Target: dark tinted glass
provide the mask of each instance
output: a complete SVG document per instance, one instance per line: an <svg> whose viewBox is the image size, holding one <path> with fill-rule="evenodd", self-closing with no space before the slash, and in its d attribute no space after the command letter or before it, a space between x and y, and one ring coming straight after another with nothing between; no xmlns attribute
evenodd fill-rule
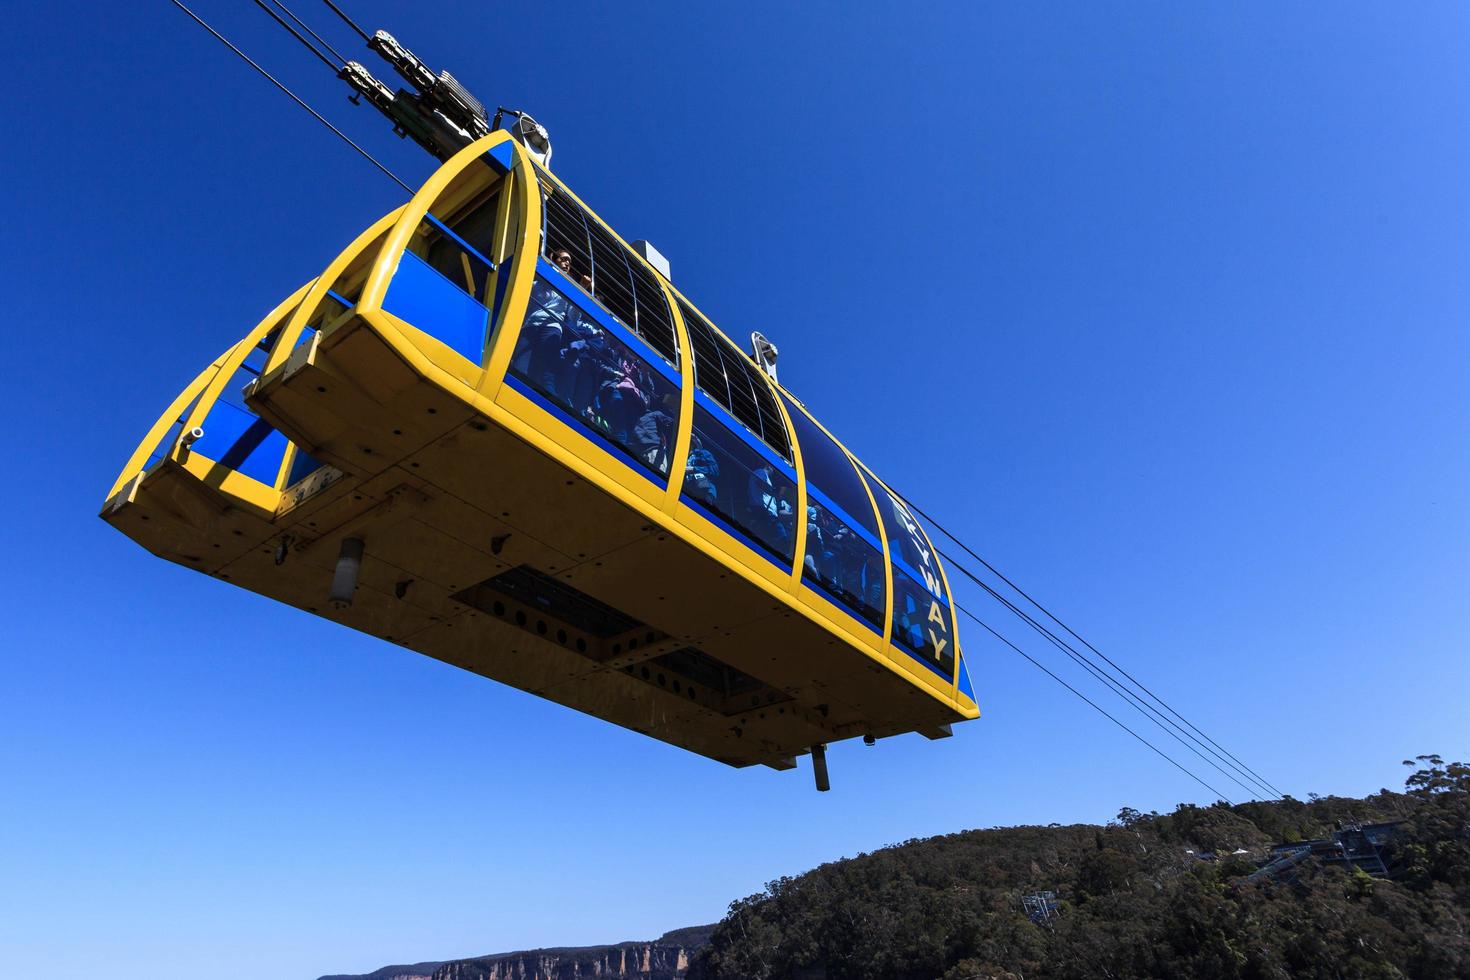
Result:
<svg viewBox="0 0 1470 980"><path fill-rule="evenodd" d="M611 332L604 329L570 297L539 275L533 285L531 301L511 362L511 374L557 404L582 425L600 434L656 473L668 475L679 406L677 386L649 366L647 361Z"/></svg>
<svg viewBox="0 0 1470 980"><path fill-rule="evenodd" d="M955 651L948 613L928 591L917 583L905 572L894 566L894 609L893 642L902 646L937 667L947 676L953 674Z"/></svg>
<svg viewBox="0 0 1470 980"><path fill-rule="evenodd" d="M885 529L891 555L906 563L936 597L947 598L938 569L937 560L918 522L906 508L880 485L869 480Z"/></svg>
<svg viewBox="0 0 1470 980"><path fill-rule="evenodd" d="M840 447L808 417L802 409L783 395L797 438L807 482L816 487L876 538L879 534L872 505L854 465Z"/></svg>
<svg viewBox="0 0 1470 980"><path fill-rule="evenodd" d="M690 449L682 491L689 498L712 511L787 564L791 563L794 551L794 511L797 491L793 482L703 408L696 405Z"/></svg>
<svg viewBox="0 0 1470 980"><path fill-rule="evenodd" d="M806 579L817 584L863 619L881 630L884 615L885 579L881 552L866 541L830 509L808 497L807 530L803 574Z"/></svg>
<svg viewBox="0 0 1470 980"><path fill-rule="evenodd" d="M907 508L874 480L864 475L878 505L885 531L892 563L894 602L893 642L907 648L947 673L952 671L954 654L953 621L947 593L939 570L938 559L920 525ZM901 561L912 573L899 565Z"/></svg>
<svg viewBox="0 0 1470 980"><path fill-rule="evenodd" d="M717 332L708 322L681 300L679 307L691 340L696 387L719 405L787 462L791 460L789 439L770 387L753 363L737 348Z"/></svg>

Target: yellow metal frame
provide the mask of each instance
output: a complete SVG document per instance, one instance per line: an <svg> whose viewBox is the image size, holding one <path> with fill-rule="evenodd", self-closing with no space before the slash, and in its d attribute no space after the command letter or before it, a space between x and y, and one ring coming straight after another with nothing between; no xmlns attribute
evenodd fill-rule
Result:
<svg viewBox="0 0 1470 980"><path fill-rule="evenodd" d="M689 302L554 176L539 168L509 133L499 131L464 148L432 175L403 207L381 218L342 252L317 279L298 290L184 390L152 428L113 487L112 495L122 488L191 398L199 396L189 419L202 419L248 352L287 312L291 314L268 358L263 376L282 367L314 310L341 273L379 241L354 312L385 340L413 371L554 460L577 472L605 493L841 639L873 661L900 674L965 717L978 717L978 708L956 688L961 651L957 621L951 613L957 670L947 683L892 643L894 600L892 553L884 521L877 521L884 559L886 592L883 637L801 584L805 553L807 488L804 461L779 387L758 371L769 387L788 432L798 490L793 569L779 569L681 501L682 473L687 464L694 414L693 362L688 331L676 299ZM541 246L542 184L574 201L650 271L663 290L677 337L681 383L680 410L668 486L660 488L504 382L527 309ZM463 187L454 183L479 157L506 143L514 160L501 191L495 246L496 275L510 280L488 327L484 363L477 365L382 307L400 259L426 215L453 184L469 196L478 192L473 181ZM191 472L262 512L274 512L295 448L288 449L275 487L269 487L206 460L184 461ZM854 464L888 491L839 441L833 440ZM871 490L866 490L875 515L880 504ZM934 550L946 592L950 583Z"/></svg>

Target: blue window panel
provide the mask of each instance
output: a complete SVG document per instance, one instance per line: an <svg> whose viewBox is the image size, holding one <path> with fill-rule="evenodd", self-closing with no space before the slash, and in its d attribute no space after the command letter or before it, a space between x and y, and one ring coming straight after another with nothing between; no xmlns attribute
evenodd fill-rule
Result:
<svg viewBox="0 0 1470 980"><path fill-rule="evenodd" d="M938 598L895 566L893 570L893 643L941 676L952 681L956 655L950 619Z"/></svg>
<svg viewBox="0 0 1470 980"><path fill-rule="evenodd" d="M629 332L584 309L585 294L565 282L538 275L511 360L507 382L555 415L614 450L657 474L662 485L669 472L678 425L679 403L677 375L659 369L660 359L643 356L651 350Z"/></svg>
<svg viewBox="0 0 1470 980"><path fill-rule="evenodd" d="M838 505L819 488L814 485L808 480L807 488L809 503L814 502L818 503L843 522L862 540L881 554L882 548L880 540L875 533L870 533L866 528L855 522L846 510Z"/></svg>
<svg viewBox="0 0 1470 980"><path fill-rule="evenodd" d="M780 559L783 567L790 569L794 554L796 483L764 452L758 451L749 440L727 425L697 401L683 487L683 497L720 516L725 523L739 529L746 540L754 540L764 550Z"/></svg>
<svg viewBox="0 0 1470 980"><path fill-rule="evenodd" d="M803 582L879 632L883 625L886 587L883 556L880 544L852 522L819 491L808 482L806 546L803 561Z"/></svg>
<svg viewBox="0 0 1470 980"><path fill-rule="evenodd" d="M959 680L958 689L961 694L967 697L972 701L975 700L973 688L966 663L962 655L959 659Z"/></svg>
<svg viewBox="0 0 1470 980"><path fill-rule="evenodd" d="M788 397L781 394L795 430L809 487L819 488L852 526L866 529L875 545L878 533L877 524L872 505L857 470L845 452Z"/></svg>
<svg viewBox="0 0 1470 980"><path fill-rule="evenodd" d="M538 274L549 282L566 297L572 298L582 317L590 317L600 327L618 338L626 345L637 351L657 352L645 339L633 331L602 307L600 303L585 301L586 293L557 268L543 257L538 260ZM681 384L681 374L660 355L650 358L644 358L650 368L657 371L676 386Z"/></svg>
<svg viewBox="0 0 1470 980"><path fill-rule="evenodd" d="M266 422L249 412L221 400L208 413L203 424L204 434L190 450L269 486L274 486L287 445L285 437Z"/></svg>
<svg viewBox="0 0 1470 980"><path fill-rule="evenodd" d="M585 420L574 417L563 406L546 397L534 387L513 374L506 376L506 384L531 400L543 409L584 434L591 435L598 444L612 455L660 487L667 487L667 481L660 475L651 470L646 462L632 455L623 447L598 429L587 424Z"/></svg>
<svg viewBox="0 0 1470 980"><path fill-rule="evenodd" d="M687 504L696 508L708 520L742 543L752 551L759 555L784 572L790 572L789 562L782 562L764 545L753 538L740 528L732 524L702 499L698 499L686 493L681 495L681 500Z"/></svg>
<svg viewBox="0 0 1470 980"><path fill-rule="evenodd" d="M718 402L696 389L694 396L696 406L718 419L721 429L740 439L746 446L764 461L772 465L776 471L794 484L797 479L795 469L771 449L768 445L732 416Z"/></svg>
<svg viewBox="0 0 1470 980"><path fill-rule="evenodd" d="M481 364L489 312L482 304L411 252L404 252L384 299L383 308L442 342L476 365Z"/></svg>
<svg viewBox="0 0 1470 980"><path fill-rule="evenodd" d="M916 518L874 479L869 479L869 485L876 501L888 540L890 557L896 573L901 571L916 582L921 583L947 608L950 603L939 570L937 556Z"/></svg>

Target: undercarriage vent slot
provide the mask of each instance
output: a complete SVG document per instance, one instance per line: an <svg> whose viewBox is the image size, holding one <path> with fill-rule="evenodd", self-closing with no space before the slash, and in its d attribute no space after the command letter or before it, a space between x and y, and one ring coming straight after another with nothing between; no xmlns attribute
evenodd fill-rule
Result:
<svg viewBox="0 0 1470 980"><path fill-rule="evenodd" d="M539 570L527 565L520 565L453 595L455 600L485 612L493 612L496 596L505 596L545 614L592 636L607 639L643 626L641 622Z"/></svg>
<svg viewBox="0 0 1470 980"><path fill-rule="evenodd" d="M791 700L790 696L694 647L685 647L652 659L651 663L703 688L712 694L715 708L728 716L761 707Z"/></svg>

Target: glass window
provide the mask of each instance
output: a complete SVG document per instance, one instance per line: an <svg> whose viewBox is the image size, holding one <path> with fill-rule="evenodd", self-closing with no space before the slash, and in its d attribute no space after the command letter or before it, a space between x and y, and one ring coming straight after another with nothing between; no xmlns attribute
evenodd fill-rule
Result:
<svg viewBox="0 0 1470 980"><path fill-rule="evenodd" d="M473 246L452 227L433 215L426 214L411 240L408 250L422 259L445 278L485 306L490 306L492 301L494 266L483 252Z"/></svg>
<svg viewBox="0 0 1470 980"><path fill-rule="evenodd" d="M794 555L794 510L797 497L795 485L782 471L704 409L696 404L692 435L683 488L686 497L712 511L789 566Z"/></svg>
<svg viewBox="0 0 1470 980"><path fill-rule="evenodd" d="M852 519L857 522L876 539L878 532L872 504L854 465L846 453L789 398L783 394L801 452L804 471L808 483L816 486Z"/></svg>
<svg viewBox="0 0 1470 980"><path fill-rule="evenodd" d="M881 631L884 616L885 582L882 553L861 537L846 521L808 493L807 530L803 574L804 578L815 583Z"/></svg>
<svg viewBox="0 0 1470 980"><path fill-rule="evenodd" d="M893 641L916 654L947 675L952 677L955 657L953 621L937 558L921 526L906 507L869 476L867 481L877 503L888 541L893 575L894 605Z"/></svg>
<svg viewBox="0 0 1470 980"><path fill-rule="evenodd" d="M785 461L790 462L791 456L788 436L770 387L754 363L681 299L679 307L691 340L696 387L723 408Z"/></svg>
<svg viewBox="0 0 1470 980"><path fill-rule="evenodd" d="M870 481L888 537L890 551L895 560L901 560L932 594L947 602L947 597L938 569L937 560L920 525L905 506L874 481Z"/></svg>
<svg viewBox="0 0 1470 980"><path fill-rule="evenodd" d="M867 492L851 459L797 406L783 394L797 438L808 488L807 525L803 578L820 587L867 622L882 630L885 598L885 577L876 519ZM855 524L866 530L870 539L858 530Z"/></svg>
<svg viewBox="0 0 1470 980"><path fill-rule="evenodd" d="M664 292L642 261L596 220L589 215L567 194L543 184L543 235L546 254L549 258L564 250L570 255L572 267L569 277L624 325L633 330L670 364L678 366L678 351L674 327Z"/></svg>
<svg viewBox="0 0 1470 980"><path fill-rule="evenodd" d="M530 303L511 362L511 374L566 411L573 418L660 475L668 475L680 401L676 384L649 367L648 362L544 277L538 276L533 285Z"/></svg>
<svg viewBox="0 0 1470 980"><path fill-rule="evenodd" d="M946 677L953 676L955 652L948 613L928 590L921 586L904 570L894 566L894 608L893 641L914 653L940 670Z"/></svg>

